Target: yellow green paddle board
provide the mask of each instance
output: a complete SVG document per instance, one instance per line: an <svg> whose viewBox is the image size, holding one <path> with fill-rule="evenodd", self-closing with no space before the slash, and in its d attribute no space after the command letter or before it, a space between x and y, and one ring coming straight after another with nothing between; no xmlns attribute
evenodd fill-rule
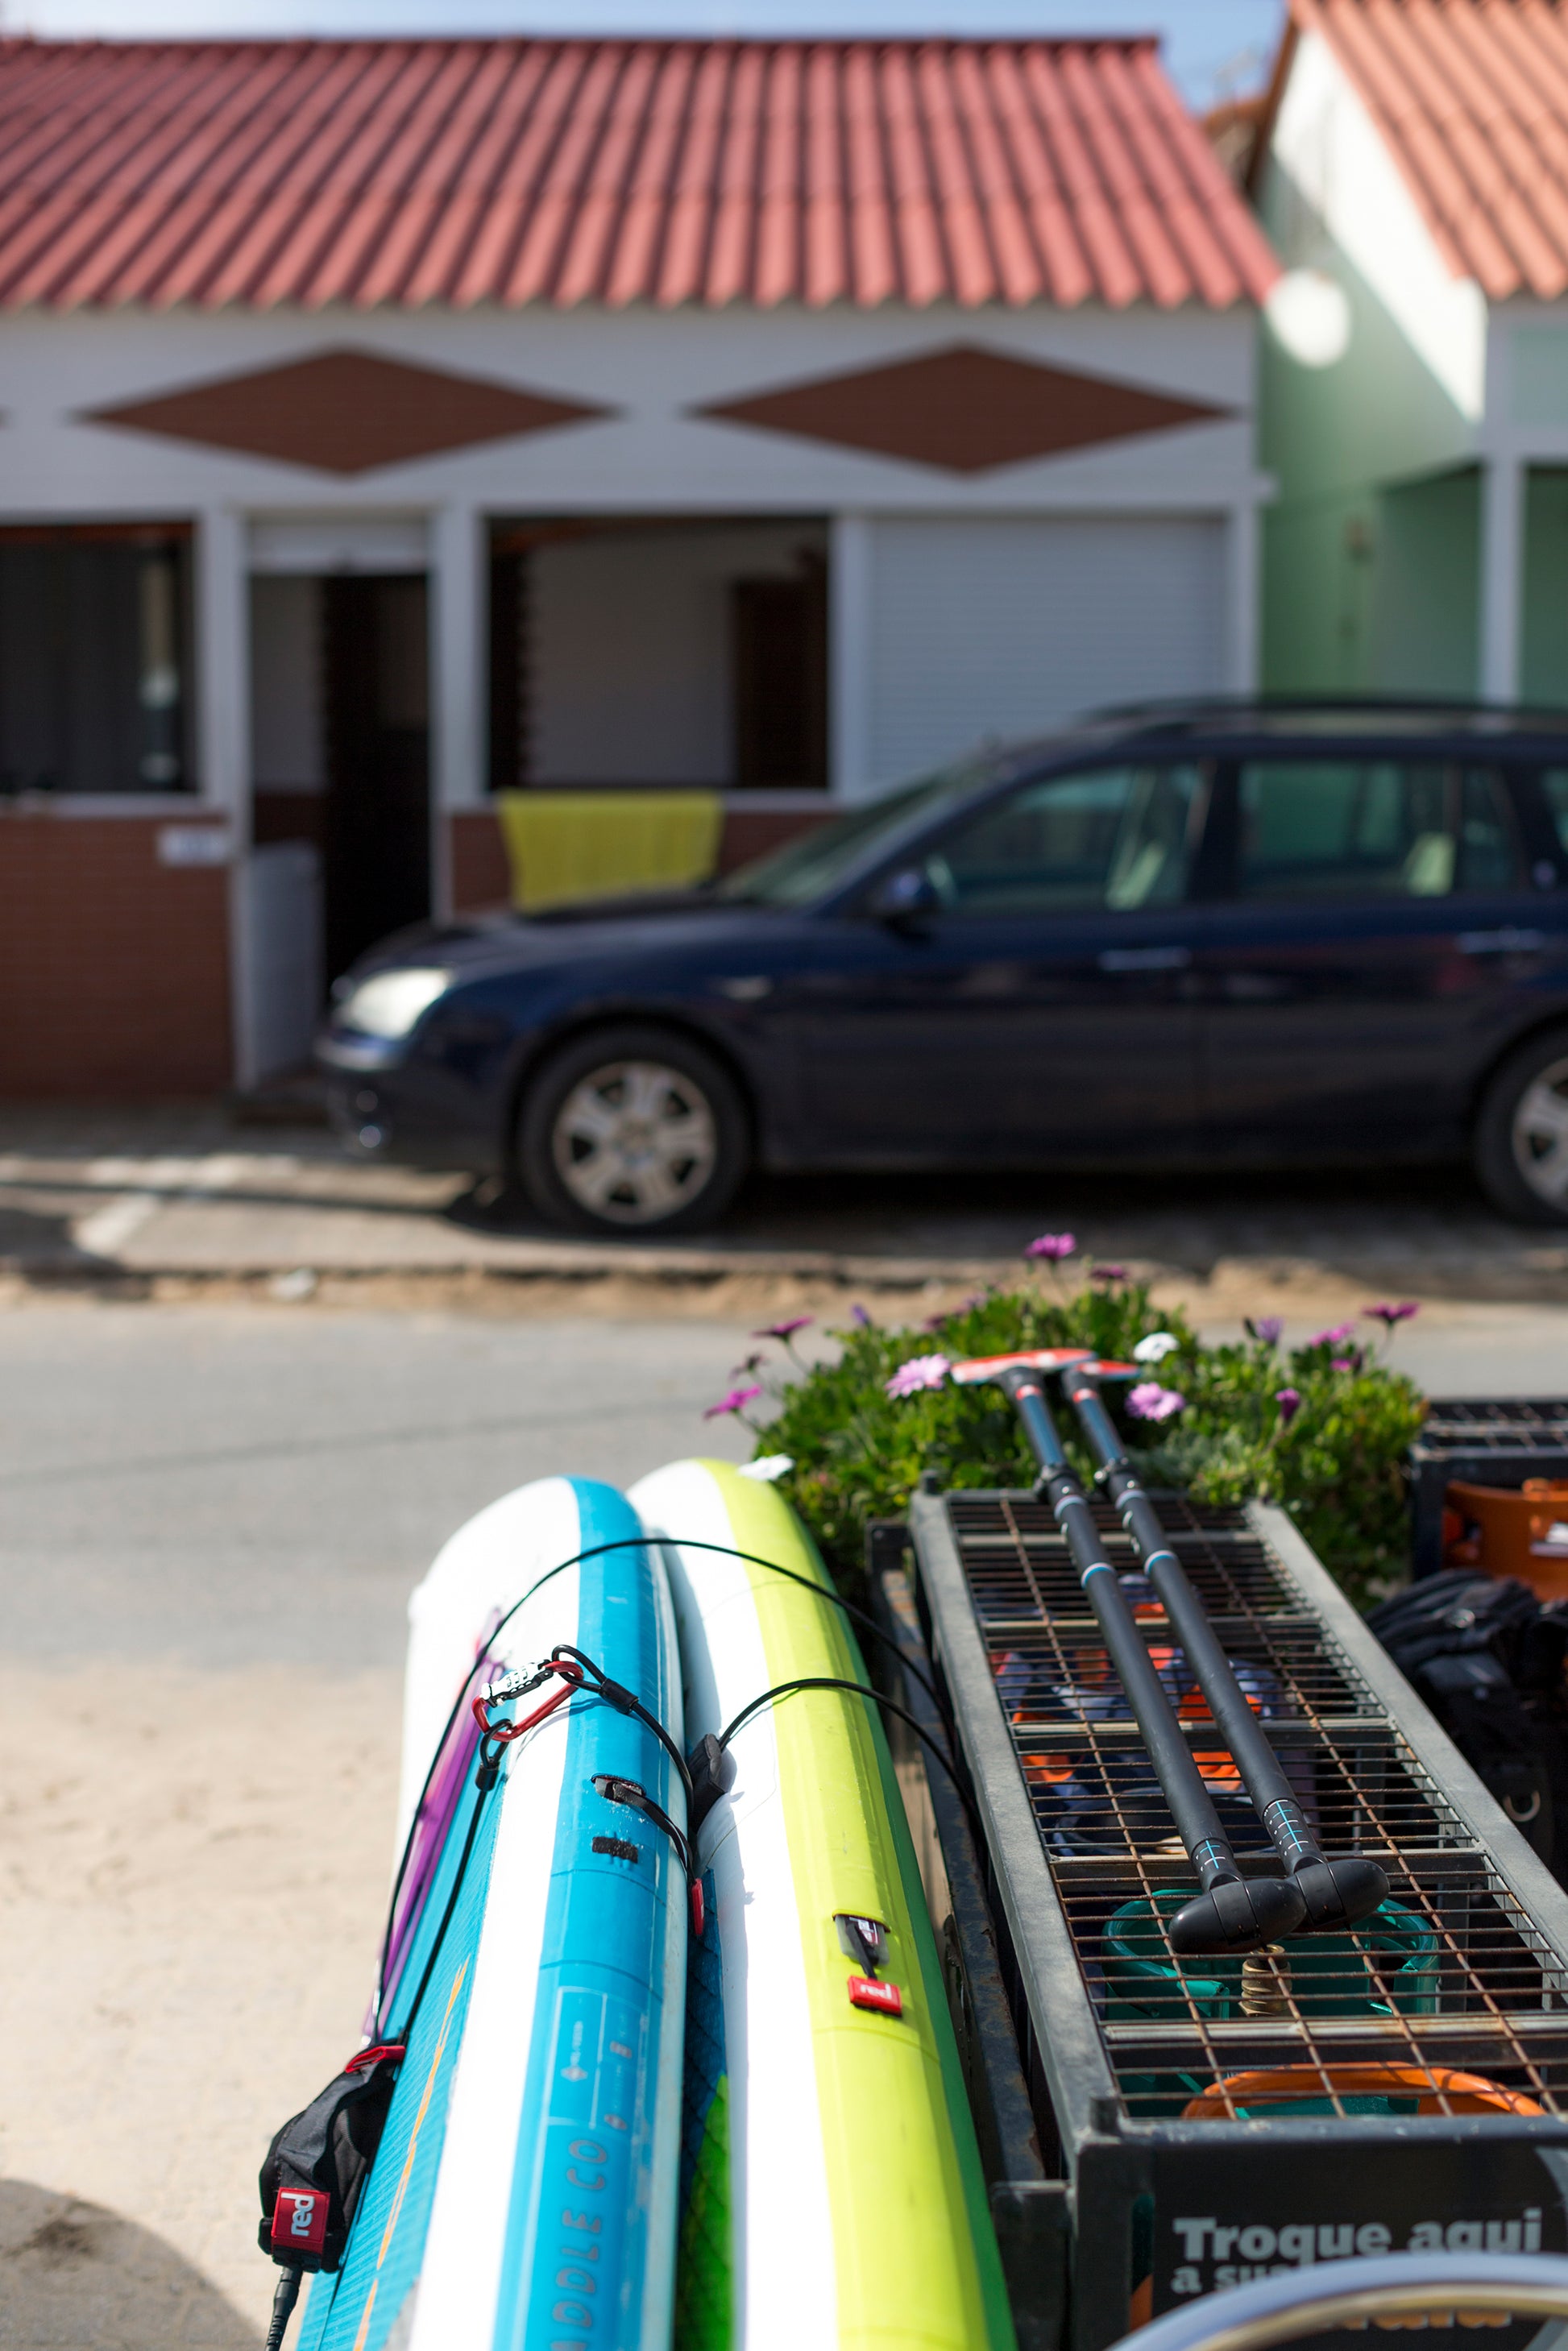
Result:
<svg viewBox="0 0 1568 2351"><path fill-rule="evenodd" d="M901 1798L875 1702L847 1691L810 1689L778 1698L737 1731L727 1750L726 1786L697 1834L706 1918L691 1952L674 2351L1011 2351L1014 2336L937 1955ZM800 1520L771 1488L719 1461L675 1463L640 1482L629 1498L663 1546L678 1630L688 1750L727 1728L749 1701L779 1684L818 1675L865 1684L865 1666L842 1613L829 1598L705 1543L752 1553L831 1589Z"/></svg>

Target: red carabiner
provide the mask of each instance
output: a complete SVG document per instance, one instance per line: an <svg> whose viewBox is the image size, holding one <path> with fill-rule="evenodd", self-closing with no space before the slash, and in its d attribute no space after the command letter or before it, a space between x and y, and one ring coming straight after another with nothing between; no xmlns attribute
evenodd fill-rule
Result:
<svg viewBox="0 0 1568 2351"><path fill-rule="evenodd" d="M487 1701L482 1695L471 1701L474 1716L483 1736L501 1745L514 1741L549 1716L581 1687L584 1677L582 1668L572 1660L550 1660L550 1670L561 1678L563 1686L526 1717L497 1727L491 1726L487 1718Z"/></svg>

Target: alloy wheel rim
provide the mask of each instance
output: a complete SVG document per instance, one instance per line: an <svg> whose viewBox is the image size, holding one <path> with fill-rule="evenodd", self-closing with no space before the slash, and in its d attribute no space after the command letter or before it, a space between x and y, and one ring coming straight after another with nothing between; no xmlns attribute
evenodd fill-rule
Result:
<svg viewBox="0 0 1568 2351"><path fill-rule="evenodd" d="M1522 1179L1537 1196L1555 1207L1568 1207L1568 1056L1542 1070L1521 1093L1511 1122L1511 1144L1515 1164Z"/></svg>
<svg viewBox="0 0 1568 2351"><path fill-rule="evenodd" d="M701 1193L713 1174L717 1155L717 1135L712 1108L700 1086L682 1071L653 1061L629 1061L609 1063L585 1075L569 1092L553 1122L552 1148L556 1169L572 1199L599 1218L632 1227L666 1219Z"/></svg>

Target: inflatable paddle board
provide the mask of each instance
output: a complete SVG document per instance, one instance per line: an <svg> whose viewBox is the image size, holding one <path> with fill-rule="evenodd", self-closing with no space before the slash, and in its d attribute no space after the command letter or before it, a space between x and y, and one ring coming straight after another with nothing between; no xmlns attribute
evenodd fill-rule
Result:
<svg viewBox="0 0 1568 2351"><path fill-rule="evenodd" d="M780 1698L754 1716L727 1748L734 1777L696 1833L706 1917L690 1966L674 2351L1011 2351L1012 2326L937 1956L900 1795L875 1702L843 1691L809 1690ZM758 1554L831 1589L810 1540L783 1498L725 1463L692 1459L660 1470L632 1489L631 1499L664 1549L679 1632L688 1752L772 1686L806 1675L867 1681L858 1646L839 1607L765 1568L695 1547L701 1541Z"/></svg>
<svg viewBox="0 0 1568 2351"><path fill-rule="evenodd" d="M582 1688L499 1755L499 1778L483 1799L475 1786L479 1729L470 1701L487 1685L569 1642L637 1698L683 1743L673 1618L664 1569L624 1498L602 1484L559 1477L521 1488L480 1513L446 1545L411 1601L400 1871L371 2038L407 2044L382 2139L356 2209L341 2270L312 2279L301 2351L642 2351L670 2340L689 1889L674 1840L650 1818L596 1788L596 1774L636 1782L684 1832L685 1792L671 1759L649 1728ZM499 1726L570 1687L559 1677L489 1715Z"/></svg>

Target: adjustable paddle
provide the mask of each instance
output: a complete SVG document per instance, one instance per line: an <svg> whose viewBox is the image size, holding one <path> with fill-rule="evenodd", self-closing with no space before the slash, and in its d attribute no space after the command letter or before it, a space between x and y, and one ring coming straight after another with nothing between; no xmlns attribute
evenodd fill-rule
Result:
<svg viewBox="0 0 1568 2351"><path fill-rule="evenodd" d="M1154 1507L1140 1486L1099 1391L1099 1379L1140 1377L1139 1366L1083 1359L1060 1366L1061 1379L1104 1486L1169 1621L1249 1798L1305 1905L1307 1932L1341 1930L1374 1911L1388 1896L1388 1880L1380 1866L1361 1855L1327 1860L1209 1623L1205 1607L1172 1549Z"/></svg>
<svg viewBox="0 0 1568 2351"><path fill-rule="evenodd" d="M1244 1877L1117 1578L1103 1556L1087 1496L1067 1460L1044 1395L1042 1374L1092 1360L1089 1351L1058 1349L972 1360L953 1365L950 1376L959 1384L996 1384L1015 1408L1040 1470L1035 1491L1050 1502L1201 1890L1169 1920L1166 1930L1171 1949L1179 1955L1242 1954L1299 1933L1306 1915L1305 1897L1292 1877Z"/></svg>

